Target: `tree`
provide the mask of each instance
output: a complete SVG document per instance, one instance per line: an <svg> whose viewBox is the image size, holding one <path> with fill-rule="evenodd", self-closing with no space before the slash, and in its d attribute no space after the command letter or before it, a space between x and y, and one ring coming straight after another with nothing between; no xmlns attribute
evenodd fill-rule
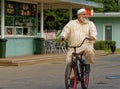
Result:
<svg viewBox="0 0 120 89"><path fill-rule="evenodd" d="M94 8L94 11L97 12L104 12L104 8ZM104 0L91 0L89 1L94 1L95 2L104 4L103 1Z"/></svg>
<svg viewBox="0 0 120 89"><path fill-rule="evenodd" d="M114 1L116 0L103 0L104 6L104 12L118 12L118 7L117 2Z"/></svg>
<svg viewBox="0 0 120 89"><path fill-rule="evenodd" d="M45 22L44 28L46 28L48 30L52 30L56 29L57 30L61 30L61 29L69 20L69 10L67 9L56 9L52 10L49 9L45 10L45 17L44 24Z"/></svg>
<svg viewBox="0 0 120 89"><path fill-rule="evenodd" d="M102 8L95 8L94 11L97 12L118 12L119 10L118 0L89 0L92 1L99 3L103 3L104 7Z"/></svg>

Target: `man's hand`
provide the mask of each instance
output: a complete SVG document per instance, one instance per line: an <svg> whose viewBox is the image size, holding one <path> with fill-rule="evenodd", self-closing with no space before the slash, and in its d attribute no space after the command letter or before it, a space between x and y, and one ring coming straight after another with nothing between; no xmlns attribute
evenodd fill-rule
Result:
<svg viewBox="0 0 120 89"><path fill-rule="evenodd" d="M93 36L89 36L90 40L92 41L96 41L96 40Z"/></svg>
<svg viewBox="0 0 120 89"><path fill-rule="evenodd" d="M64 41L65 40L64 36L60 36L60 42Z"/></svg>

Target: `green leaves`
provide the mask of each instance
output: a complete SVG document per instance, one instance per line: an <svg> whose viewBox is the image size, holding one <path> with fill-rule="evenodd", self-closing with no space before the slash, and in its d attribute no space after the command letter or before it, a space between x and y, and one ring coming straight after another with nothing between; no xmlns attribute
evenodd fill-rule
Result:
<svg viewBox="0 0 120 89"><path fill-rule="evenodd" d="M116 0L103 0L104 6L104 12L117 12L118 11L118 7L117 2L114 1Z"/></svg>
<svg viewBox="0 0 120 89"><path fill-rule="evenodd" d="M119 2L118 4L118 0L90 0L88 1L92 1L100 3L103 3L104 7L102 8L94 8L94 11L97 12L118 12L120 7Z"/></svg>
<svg viewBox="0 0 120 89"><path fill-rule="evenodd" d="M45 10L45 28L48 30L52 30L56 29L57 30L61 30L64 25L69 21L69 10L67 9L55 9L51 10L47 9L49 10ZM52 19L53 17L54 19L55 20Z"/></svg>

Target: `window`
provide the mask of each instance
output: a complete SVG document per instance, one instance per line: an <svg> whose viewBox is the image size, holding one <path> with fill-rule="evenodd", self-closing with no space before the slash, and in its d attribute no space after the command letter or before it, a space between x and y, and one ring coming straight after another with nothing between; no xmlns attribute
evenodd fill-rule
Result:
<svg viewBox="0 0 120 89"><path fill-rule="evenodd" d="M5 11L7 15L14 15L15 13L15 8L14 10L15 6L14 2L11 2L7 1L5 7Z"/></svg>
<svg viewBox="0 0 120 89"><path fill-rule="evenodd" d="M5 29L6 27L5 31L5 35L9 35L16 36L14 35L29 36L37 36L37 4L28 3L24 3L11 1L6 1L5 4Z"/></svg>
<svg viewBox="0 0 120 89"><path fill-rule="evenodd" d="M23 27L15 27L16 36L17 35L23 35Z"/></svg>
<svg viewBox="0 0 120 89"><path fill-rule="evenodd" d="M5 29L5 34L8 35L14 35L14 27L12 26L6 26Z"/></svg>

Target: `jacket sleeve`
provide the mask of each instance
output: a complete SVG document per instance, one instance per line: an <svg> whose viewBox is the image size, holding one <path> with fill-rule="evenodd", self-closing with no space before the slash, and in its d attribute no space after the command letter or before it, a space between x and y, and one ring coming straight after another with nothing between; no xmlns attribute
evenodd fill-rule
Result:
<svg viewBox="0 0 120 89"><path fill-rule="evenodd" d="M90 24L90 36L93 36L96 40L97 38L97 32L95 24L92 22Z"/></svg>
<svg viewBox="0 0 120 89"><path fill-rule="evenodd" d="M62 33L61 31L61 36L64 36L66 40L68 37L69 37L72 24L72 21L69 21L63 28Z"/></svg>

